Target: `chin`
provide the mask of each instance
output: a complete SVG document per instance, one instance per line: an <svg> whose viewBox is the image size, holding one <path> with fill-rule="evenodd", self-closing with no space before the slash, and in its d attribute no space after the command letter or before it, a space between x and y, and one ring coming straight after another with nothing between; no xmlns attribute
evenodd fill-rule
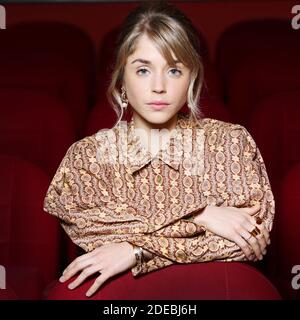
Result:
<svg viewBox="0 0 300 320"><path fill-rule="evenodd" d="M176 114L176 112L171 112L167 110L163 110L165 111L155 111L147 112L147 116L146 114L145 117L149 122L157 123L161 123L161 124L166 122L173 118Z"/></svg>
<svg viewBox="0 0 300 320"><path fill-rule="evenodd" d="M160 125L162 125L170 121L173 116L174 115L162 114L159 114L155 115L149 115L146 120L150 123Z"/></svg>

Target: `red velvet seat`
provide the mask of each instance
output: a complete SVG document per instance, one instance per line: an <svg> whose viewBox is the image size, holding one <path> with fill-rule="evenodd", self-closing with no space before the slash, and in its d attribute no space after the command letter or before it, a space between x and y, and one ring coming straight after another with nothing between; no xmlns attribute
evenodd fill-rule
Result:
<svg viewBox="0 0 300 320"><path fill-rule="evenodd" d="M103 102L99 101L90 111L88 115L87 119L85 123L84 136L91 135L97 132L98 130L106 128L112 128L116 122L117 120L117 116L115 112L109 104L108 102ZM127 113L127 117L125 114L123 118L123 119L127 119L129 116Z"/></svg>
<svg viewBox="0 0 300 320"><path fill-rule="evenodd" d="M222 33L217 43L216 52L216 60L217 68L223 80L225 86L228 80L228 79L244 60L253 55L260 54L266 54L270 56L277 53L278 49L283 48L286 52L288 57L291 52L300 50L300 34L296 32L292 29L290 20L268 18L263 20L259 19L239 22L232 25ZM273 66L277 67L279 63Z"/></svg>
<svg viewBox="0 0 300 320"><path fill-rule="evenodd" d="M67 149L75 140L75 135L74 126L68 111L60 101L44 93L30 90L11 89L0 89L1 112L0 123L0 145L1 153L11 154L28 160L39 166L52 177L53 176Z"/></svg>
<svg viewBox="0 0 300 320"><path fill-rule="evenodd" d="M250 117L255 105L270 95L283 91L293 90L300 92L300 67L299 52L287 52L285 49L279 50L271 54L267 54L259 53L245 59L231 75L228 81L228 107L230 111L235 117L236 121L241 124L247 126Z"/></svg>
<svg viewBox="0 0 300 320"><path fill-rule="evenodd" d="M58 276L60 261L59 240L60 242L60 227L57 221L53 219L43 211L43 201L50 182L49 178L40 168L33 164L23 160L9 156L0 155L0 174L1 178L0 185L0 264L6 268L7 278L9 282L19 298L26 299L36 299L40 297L40 292L44 285Z"/></svg>
<svg viewBox="0 0 300 320"><path fill-rule="evenodd" d="M44 290L44 298L50 300L58 300L62 299L71 300L83 300L87 299L103 300L132 300L155 299L159 300L172 299L178 300L191 299L199 300L218 299L281 299L277 290L270 281L254 268L242 263L213 262L209 263L188 264L182 265L176 264L150 273L134 279L130 270L107 280L95 295L89 298L86 297L85 294L94 281L96 276L90 278L78 287L72 290L67 289L67 284L76 278L75 276L70 280L62 284L58 282L53 282Z"/></svg>
<svg viewBox="0 0 300 320"><path fill-rule="evenodd" d="M254 106L252 115L249 119L249 128L256 142L259 147L266 164L269 177L275 194L278 198L281 190L282 178L289 168L300 160L300 150L296 142L300 139L300 128L299 124L300 114L300 91L288 90L290 91L281 92L269 96Z"/></svg>
<svg viewBox="0 0 300 320"><path fill-rule="evenodd" d="M12 25L3 32L0 33L0 41L1 45L0 56L0 87L14 87L21 88L38 89L50 94L59 99L64 103L69 110L76 127L80 128L82 117L84 117L88 107L90 91L93 79L94 60L95 60L92 42L86 33L77 27L61 22L24 22L16 25Z"/></svg>
<svg viewBox="0 0 300 320"><path fill-rule="evenodd" d="M0 300L17 300L18 298L16 294L12 288L11 287L11 286L6 285L6 289L2 289L2 291L0 288Z"/></svg>
<svg viewBox="0 0 300 320"><path fill-rule="evenodd" d="M286 233L288 229L283 229L282 220L285 219L285 209L283 210L282 186L282 182L285 175L292 166L300 161L300 152L297 141L300 139L300 129L299 125L300 111L300 93L296 91L288 91L272 95L263 100L255 106L252 116L249 120L249 130L253 136L263 156L275 199L276 207L276 214L271 235L272 243L266 260L267 264L267 271L270 276L277 277L278 271L278 261L283 261L279 249L282 239L282 232Z"/></svg>
<svg viewBox="0 0 300 320"><path fill-rule="evenodd" d="M207 97L205 98L201 98L200 101L200 110L202 111L204 119L205 118L210 118L219 120L227 122L234 122L233 117L227 107L223 102L222 100L218 98ZM188 109L185 110L188 111Z"/></svg>
<svg viewBox="0 0 300 320"><path fill-rule="evenodd" d="M221 80L218 72L213 62L207 59L203 59L204 75L204 81L202 89L202 96L206 98L213 98L213 99L217 98L223 101L222 88Z"/></svg>

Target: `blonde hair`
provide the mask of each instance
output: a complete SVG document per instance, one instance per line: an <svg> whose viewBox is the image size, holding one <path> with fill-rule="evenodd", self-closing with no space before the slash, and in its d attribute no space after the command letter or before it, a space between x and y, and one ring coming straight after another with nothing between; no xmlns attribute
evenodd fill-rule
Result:
<svg viewBox="0 0 300 320"><path fill-rule="evenodd" d="M204 73L202 60L198 52L200 52L200 43L198 34L192 23L180 10L164 1L157 2L147 1L129 13L122 26L116 44L114 65L109 86L106 93L107 98L116 113L118 118L116 125L120 122L123 116L123 112L121 95L119 87L121 87L127 58L135 51L135 44L137 39L145 33L157 46L162 55L171 67L176 67L171 51L173 51L176 58L189 68L191 72L190 84L188 88L187 103L190 111L189 117L197 121L201 119L202 114L198 106L199 105L200 95L204 79Z"/></svg>

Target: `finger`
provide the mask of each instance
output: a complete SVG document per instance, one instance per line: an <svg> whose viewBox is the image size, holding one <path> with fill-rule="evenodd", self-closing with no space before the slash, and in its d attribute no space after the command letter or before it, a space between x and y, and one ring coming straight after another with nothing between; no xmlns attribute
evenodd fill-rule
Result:
<svg viewBox="0 0 300 320"><path fill-rule="evenodd" d="M251 231L255 228L259 230L262 237L261 239L257 237L257 239L260 239L260 243L261 249L262 254L266 254L266 247L269 243L270 245L270 236L268 230L266 229L264 224L259 224L261 225L255 224L253 225L251 225L251 230L250 228L249 230L250 226L247 227L247 229L251 234Z"/></svg>
<svg viewBox="0 0 300 320"><path fill-rule="evenodd" d="M242 230L240 233L240 234L242 237L247 243L249 249L250 255L250 256L246 257L250 260L258 261L256 260L258 259L255 253L252 249L252 246L249 240L253 237L251 233L245 230ZM252 228L253 230L253 225ZM249 247L250 245L250 249Z"/></svg>
<svg viewBox="0 0 300 320"><path fill-rule="evenodd" d="M249 216L249 219L252 224L257 226L261 226L263 224L263 220L260 216L259 218L259 215L255 216L251 215L253 216Z"/></svg>
<svg viewBox="0 0 300 320"><path fill-rule="evenodd" d="M260 247L261 254L264 255L266 254L266 249L267 243L263 234L261 233L257 235L256 238Z"/></svg>
<svg viewBox="0 0 300 320"><path fill-rule="evenodd" d="M246 229L251 235L251 233L255 227L255 222L254 224L250 222L252 220L250 219L248 220L244 223L245 230Z"/></svg>
<svg viewBox="0 0 300 320"><path fill-rule="evenodd" d="M84 254L78 257L70 263L68 267L64 270L62 274L66 273L68 270L73 268L74 264L76 264L80 262L84 262L83 261L91 258L95 253L95 251L91 251L91 252Z"/></svg>
<svg viewBox="0 0 300 320"><path fill-rule="evenodd" d="M110 277L103 273L98 277L97 278L93 284L86 293L86 296L90 297L92 295L96 292L105 281Z"/></svg>
<svg viewBox="0 0 300 320"><path fill-rule="evenodd" d="M244 212L246 218L249 223L250 223L252 227L251 231L252 230L254 225L257 225L257 217L255 217L255 213L256 215L259 211L260 210L256 210L255 212L251 214L252 213L248 213Z"/></svg>
<svg viewBox="0 0 300 320"><path fill-rule="evenodd" d="M247 243L248 241L251 237L252 236L248 231L244 230L243 229L240 233L241 236Z"/></svg>
<svg viewBox="0 0 300 320"><path fill-rule="evenodd" d="M80 285L85 279L96 272L100 271L99 270L99 265L94 265L90 267L84 269L76 279L68 285L69 290L70 289L73 289Z"/></svg>
<svg viewBox="0 0 300 320"><path fill-rule="evenodd" d="M59 280L60 282L64 282L69 279L73 276L79 271L85 268L90 266L92 263L91 257L87 259L83 260L82 259L80 260L75 259L67 268Z"/></svg>
<svg viewBox="0 0 300 320"><path fill-rule="evenodd" d="M262 231L265 237L267 244L270 245L271 243L270 233L265 227L261 229L263 230Z"/></svg>
<svg viewBox="0 0 300 320"><path fill-rule="evenodd" d="M264 236L265 240L268 246L270 243L270 234L269 232L266 228L264 224L260 224L262 225L257 225L257 226L261 231Z"/></svg>
<svg viewBox="0 0 300 320"><path fill-rule="evenodd" d="M254 225L255 227L256 225L256 218L253 216L249 216L249 222L250 222L252 226L252 230Z"/></svg>
<svg viewBox="0 0 300 320"><path fill-rule="evenodd" d="M239 246L245 255L249 260L253 260L251 258L251 253L252 255L251 249L246 241L237 233L234 238L234 242Z"/></svg>
<svg viewBox="0 0 300 320"><path fill-rule="evenodd" d="M257 258L257 259L262 260L263 257L262 254L260 247L260 246L256 237L252 236L248 241L248 242L251 246Z"/></svg>
<svg viewBox="0 0 300 320"><path fill-rule="evenodd" d="M256 213L260 210L260 203L256 203L258 204L253 205L255 206L243 208L243 211L251 215L255 214Z"/></svg>

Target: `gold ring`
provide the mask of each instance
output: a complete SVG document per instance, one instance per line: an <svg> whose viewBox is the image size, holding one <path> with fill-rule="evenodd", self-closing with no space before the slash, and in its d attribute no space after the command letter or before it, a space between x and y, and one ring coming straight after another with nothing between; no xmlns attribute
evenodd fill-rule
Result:
<svg viewBox="0 0 300 320"><path fill-rule="evenodd" d="M260 230L256 227L250 232L251 235L255 237L259 234L260 234Z"/></svg>

